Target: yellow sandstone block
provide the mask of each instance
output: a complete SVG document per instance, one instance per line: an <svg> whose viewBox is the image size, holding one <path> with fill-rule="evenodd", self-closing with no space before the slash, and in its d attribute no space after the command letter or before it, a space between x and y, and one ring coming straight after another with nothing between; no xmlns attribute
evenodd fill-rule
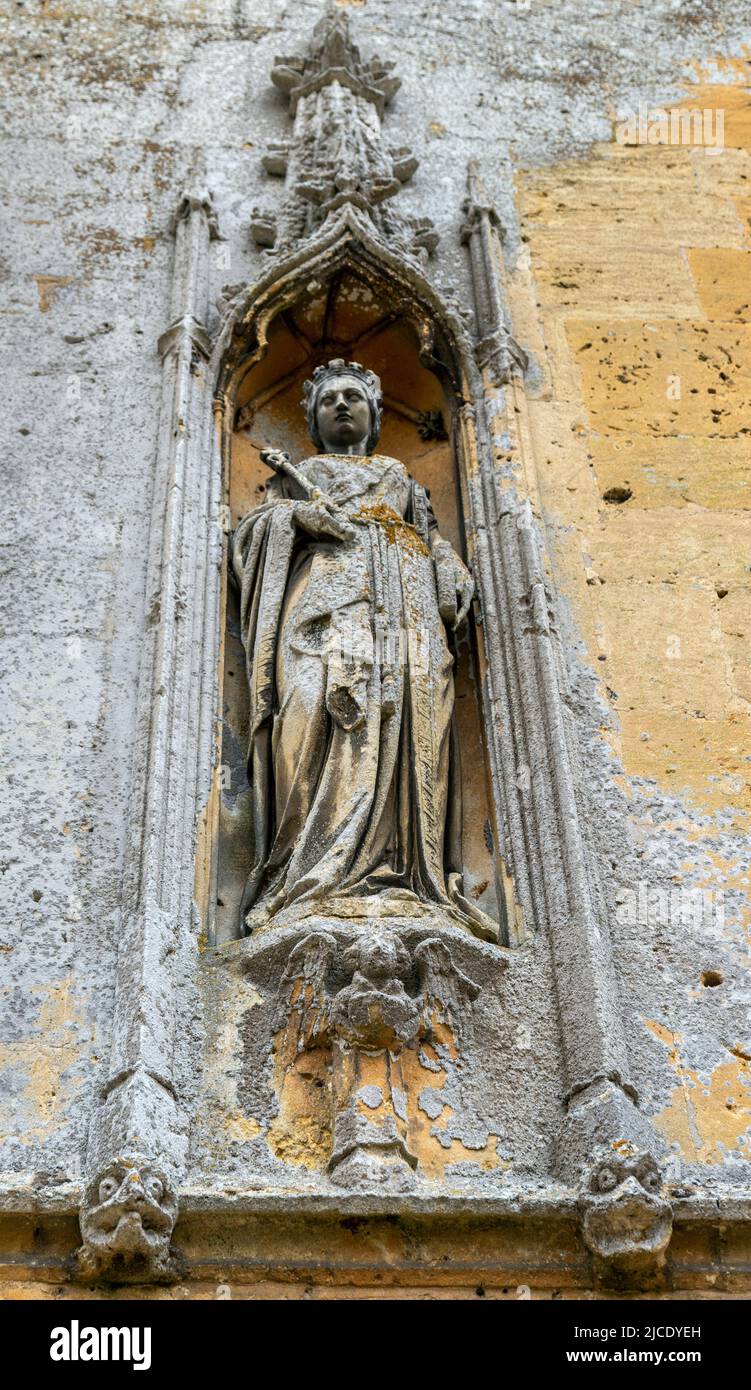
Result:
<svg viewBox="0 0 751 1390"><path fill-rule="evenodd" d="M731 205L740 222L746 241L748 241L748 233L743 214L742 201L748 197L749 179L751 175L751 154L750 150L725 148L719 157L707 157L702 150L693 150L690 155L697 196L700 200L713 199L716 206L725 208ZM734 245L743 244L717 236L715 240L716 245ZM691 244L702 244L698 241Z"/></svg>
<svg viewBox="0 0 751 1390"><path fill-rule="evenodd" d="M730 665L732 687L737 698L751 703L751 586L734 589L724 594L719 602L719 620Z"/></svg>
<svg viewBox="0 0 751 1390"><path fill-rule="evenodd" d="M711 509L742 509L751 505L751 444L747 435L736 438L707 439L677 436L648 438L642 435L591 435L589 445L600 497L625 491L631 492L631 500L624 504L629 508L684 508L690 504Z"/></svg>
<svg viewBox="0 0 751 1390"><path fill-rule="evenodd" d="M698 586L635 582L600 585L592 591L600 639L601 654L606 657L601 674L618 698L616 709L673 711L683 715L720 718L728 712L732 697L727 656L716 610L718 601L714 592ZM649 568L649 555L643 554L644 570Z"/></svg>
<svg viewBox="0 0 751 1390"><path fill-rule="evenodd" d="M735 200L735 207L739 218L744 229L744 234L747 241L751 244L751 198L743 198ZM751 158L749 161L749 171L747 175L747 179L751 179Z"/></svg>
<svg viewBox="0 0 751 1390"><path fill-rule="evenodd" d="M692 580L702 582L714 589L718 586L728 589L749 583L749 519L744 514L691 512L682 513L679 525L672 509L639 510L624 506L606 507L599 528L587 538L594 567L601 580L612 583L649 579L671 582Z"/></svg>
<svg viewBox="0 0 751 1390"><path fill-rule="evenodd" d="M750 65L746 64L745 82L739 81L731 85L712 83L702 83L690 89L690 93L672 109L693 109L723 113L723 141L725 149L737 148L751 149L751 92L748 86ZM720 159L722 154L705 156L709 159Z"/></svg>
<svg viewBox="0 0 751 1390"><path fill-rule="evenodd" d="M608 237L598 236L596 245L583 247L580 240L587 234L581 226L565 245L536 248L535 275L541 306L546 310L559 311L573 308L577 314L606 315L610 318L654 314L692 319L700 312L700 306L687 265L677 246L668 251L643 245L631 247L625 252L622 243L608 247Z"/></svg>
<svg viewBox="0 0 751 1390"><path fill-rule="evenodd" d="M697 287L702 308L707 318L743 322L751 322L751 252L722 247L713 249L694 249L689 252L689 262Z"/></svg>
<svg viewBox="0 0 751 1390"><path fill-rule="evenodd" d="M517 297L527 296L541 326L534 347L544 371L544 388L528 402L537 484L559 587L571 602L578 629L621 727L611 732L627 776L652 777L663 790L686 799L687 812L733 810L738 822L751 818L751 663L748 656L748 612L751 607L751 552L747 511L751 494L751 327L751 101L748 63L717 58L694 70L694 82L675 112L707 112L712 122L686 119L670 128L725 138L719 154L688 142L666 145L609 143L596 147L588 159L517 173L524 248L513 278Z"/></svg>
<svg viewBox="0 0 751 1390"><path fill-rule="evenodd" d="M728 436L748 428L751 391L751 325L690 321L625 323L617 320L569 320L567 324L567 335L581 371L583 396L592 425L603 434L611 431L647 434Z"/></svg>
<svg viewBox="0 0 751 1390"><path fill-rule="evenodd" d="M728 1059L715 1066L710 1074L700 1073L688 1065L682 1054L683 1036L649 1020L644 1020L646 1028L668 1048L667 1058L676 1075L677 1081L670 1103L652 1120L668 1142L677 1145L683 1157L689 1162L721 1164L734 1149L744 1158L748 1155L751 1120L751 1067L745 1054L726 1045Z"/></svg>
<svg viewBox="0 0 751 1390"><path fill-rule="evenodd" d="M634 252L646 247L674 253L677 246L743 246L743 230L731 200L745 192L743 174L747 174L748 156L745 152L726 151L714 156L691 147L631 146L598 146L587 164L565 165L518 175L519 199L526 230L538 248L577 246L581 252L596 251L605 245L618 251L621 265L629 261ZM728 201L718 201L718 193L723 194Z"/></svg>
<svg viewBox="0 0 751 1390"><path fill-rule="evenodd" d="M748 834L751 818L751 716L737 713L722 719L703 718L645 709L640 711L624 709L620 714L620 737L615 741L628 776L654 779L660 787L676 796L686 796L700 812L712 813L730 807L736 811L732 827Z"/></svg>

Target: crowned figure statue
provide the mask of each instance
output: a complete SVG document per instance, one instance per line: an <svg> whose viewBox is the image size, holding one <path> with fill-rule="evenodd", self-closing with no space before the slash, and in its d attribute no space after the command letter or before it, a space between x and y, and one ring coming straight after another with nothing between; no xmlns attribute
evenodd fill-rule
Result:
<svg viewBox="0 0 751 1390"><path fill-rule="evenodd" d="M250 701L248 768L253 800L254 859L241 904L244 933L315 917L375 919L432 916L497 942L499 926L463 895L461 848L461 795L454 710L453 633L467 618L474 583L462 560L440 535L426 490L410 477L402 461L376 453L383 409L379 378L358 364L337 359L319 367L305 384L304 410L316 452L295 466L282 450L265 450L261 457L272 470L265 501L242 519L233 537L232 564L240 592L241 634L246 654Z"/></svg>

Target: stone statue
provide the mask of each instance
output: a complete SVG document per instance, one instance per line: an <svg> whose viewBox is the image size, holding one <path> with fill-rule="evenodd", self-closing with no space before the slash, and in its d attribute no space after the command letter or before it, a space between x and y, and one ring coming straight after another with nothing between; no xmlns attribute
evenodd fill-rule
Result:
<svg viewBox="0 0 751 1390"><path fill-rule="evenodd" d="M241 627L250 693L249 774L252 787L255 855L240 909L244 932L327 914L347 918L442 916L485 939L498 941L499 927L463 896L461 872L461 803L454 721L454 659L448 634L465 621L473 593L473 579L449 543L441 539L427 494L399 461L376 453L383 405L378 377L356 364L337 359L317 368L303 390L308 429L318 452L295 467L285 452L266 450L261 457L273 470L265 502L243 518L232 541L233 570L240 589Z"/></svg>

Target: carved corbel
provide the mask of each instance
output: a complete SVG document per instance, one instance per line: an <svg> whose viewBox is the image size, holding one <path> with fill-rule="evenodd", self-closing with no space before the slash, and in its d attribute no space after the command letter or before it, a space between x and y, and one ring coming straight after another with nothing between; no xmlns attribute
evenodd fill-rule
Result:
<svg viewBox="0 0 751 1390"><path fill-rule="evenodd" d="M605 1283L622 1282L632 1287L637 1283L655 1283L663 1267L672 1232L673 1210L668 1199L664 1174L653 1155L625 1142L617 1149L601 1150L584 1177L579 1205L581 1214L583 1239L593 1257L596 1275Z"/></svg>
<svg viewBox="0 0 751 1390"><path fill-rule="evenodd" d="M344 966L353 975L349 984L332 998L330 1008L333 1048L333 1097L334 1101L333 1148L328 1170L333 1182L340 1186L386 1185L392 1190L408 1190L413 1184L417 1160L408 1148L398 1093L403 1090L399 1057L404 1047L419 1036L422 1021L421 1002L409 995L404 985L412 967L409 954L397 937L378 936L358 940L345 955Z"/></svg>
<svg viewBox="0 0 751 1390"><path fill-rule="evenodd" d="M326 932L312 932L292 951L277 996L275 1049L284 1066L293 1065L303 1052L324 1048L330 1052L332 1148L327 1170L334 1184L353 1189L376 1186L379 1190L406 1191L414 1187L419 1161L409 1148L406 1121L407 1088L401 1059L405 1049L442 1040L447 1031L457 1043L466 1038L471 1027L471 1008L480 988L454 965L449 948L438 938L425 939L410 951L395 932L362 933L338 959L336 940Z"/></svg>
<svg viewBox="0 0 751 1390"><path fill-rule="evenodd" d="M83 1283L170 1283L182 1273L182 1259L170 1243L178 1209L176 1192L166 1174L140 1155L113 1161L88 1186L81 1218L82 1245L74 1256L76 1278Z"/></svg>
<svg viewBox="0 0 751 1390"><path fill-rule="evenodd" d="M599 1078L571 1099L558 1144L558 1167L562 1175L578 1188L582 1238L593 1258L595 1275L604 1283L653 1284L659 1279L671 1237L673 1216L664 1171L664 1148L647 1117L637 1108L633 1089L626 1080Z"/></svg>

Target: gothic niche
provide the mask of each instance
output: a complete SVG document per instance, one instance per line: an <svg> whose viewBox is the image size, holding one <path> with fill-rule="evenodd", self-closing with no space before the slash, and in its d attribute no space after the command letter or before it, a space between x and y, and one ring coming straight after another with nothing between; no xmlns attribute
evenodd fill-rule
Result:
<svg viewBox="0 0 751 1390"><path fill-rule="evenodd" d="M222 1008L239 1019L241 1126L261 1126L253 1155L265 1173L274 1161L314 1170L338 1186L401 1192L453 1165L465 1176L503 1167L497 1148L502 1129L488 1091L488 1053L504 1046L501 989L507 935L497 846L499 824L480 696L483 655L467 522L473 434L471 345L461 316L437 297L423 271L437 237L426 220L401 217L390 201L417 166L409 152L384 145L380 119L399 82L379 60L362 61L342 12L335 9L318 25L306 57L277 59L273 81L290 99L293 137L266 155L266 169L286 179L279 214L254 213L252 230L271 267L253 288L225 291L218 397L229 540L225 587L221 765L214 836L213 940L225 980ZM486 1010L484 1052L473 1048L475 1008ZM249 985L255 1002L242 1013Z"/></svg>
<svg viewBox="0 0 751 1390"><path fill-rule="evenodd" d="M343 273L274 320L266 356L248 371L239 391L228 482L233 551L227 591L220 820L216 902L216 942L305 916L304 903L328 884L342 912L359 919L384 913L399 893L442 908L446 919L489 941L501 938L491 811L478 696L477 632L469 612L473 581L466 567L461 496L450 440L453 405L437 376L420 363L415 327L354 274ZM308 429L332 399L334 413L358 410L383 417L360 453L346 457L347 443L311 442ZM271 644L266 692L249 683L248 645ZM303 871L290 864L293 848L316 883L302 884ZM338 517L328 522L322 514L328 498L338 502ZM275 614L261 632L256 608ZM252 688L255 731L249 729ZM380 824L370 805L381 802ZM313 488L323 501L311 504Z"/></svg>

